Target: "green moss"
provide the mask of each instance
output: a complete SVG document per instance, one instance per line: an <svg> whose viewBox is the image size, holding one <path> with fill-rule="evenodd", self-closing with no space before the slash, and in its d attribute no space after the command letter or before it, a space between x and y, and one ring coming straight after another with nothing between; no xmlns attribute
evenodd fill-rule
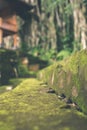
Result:
<svg viewBox="0 0 87 130"><path fill-rule="evenodd" d="M50 94L46 92L47 88L43 81L38 81L37 79L33 79L31 78L29 79L24 79L16 88L11 91L4 93L0 95L0 129L3 130L50 130L58 130L56 129L63 130L79 130L79 124L81 124L81 129L87 129L87 116L79 114L78 114L76 110L72 109L61 109L61 107L65 105L65 103L60 101L55 94Z"/></svg>
<svg viewBox="0 0 87 130"><path fill-rule="evenodd" d="M39 76L40 74L42 75L41 79L43 79L43 81L47 82L49 86L53 87L59 94L64 93L67 97L68 98L70 97L71 98L76 102L78 102L76 103L80 105L79 106L83 111L83 112L87 113L87 100L86 102L87 96L86 97L87 93L87 86L86 88L87 84L87 50L83 50L79 52L77 52L71 56L71 57L67 59L57 63L39 72ZM82 100L83 99L85 100Z"/></svg>
<svg viewBox="0 0 87 130"><path fill-rule="evenodd" d="M4 122L0 122L0 129L3 130L12 130L16 128L12 125L14 124L11 124L9 125Z"/></svg>

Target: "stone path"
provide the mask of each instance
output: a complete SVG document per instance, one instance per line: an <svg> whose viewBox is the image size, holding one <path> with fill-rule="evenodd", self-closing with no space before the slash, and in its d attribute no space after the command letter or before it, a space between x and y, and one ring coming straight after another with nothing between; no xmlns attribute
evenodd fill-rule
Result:
<svg viewBox="0 0 87 130"><path fill-rule="evenodd" d="M87 116L80 112L79 112L73 108L69 109L66 109L62 107L66 104L64 102L59 100L57 96L55 94L47 93L48 88L47 87L42 81L38 81L37 79L32 79L32 78L30 79L26 79L18 86L15 89L8 92L4 93L0 95L0 130L87 130Z"/></svg>

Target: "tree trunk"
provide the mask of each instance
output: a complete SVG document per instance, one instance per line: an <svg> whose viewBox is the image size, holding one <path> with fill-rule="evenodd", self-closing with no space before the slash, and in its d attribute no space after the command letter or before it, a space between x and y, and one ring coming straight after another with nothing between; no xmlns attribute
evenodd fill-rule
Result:
<svg viewBox="0 0 87 130"><path fill-rule="evenodd" d="M81 35L81 39L82 49L85 49L87 46L87 27L86 14L87 13L86 6L82 5L82 8L80 8L79 15L80 21Z"/></svg>
<svg viewBox="0 0 87 130"><path fill-rule="evenodd" d="M74 6L73 10L73 14L74 24L74 40L75 40L77 44L79 44L80 49L82 46L82 49L85 49L87 46L87 35L86 37L87 30L86 32L87 28L87 24L86 15L87 11L86 6L80 1L82 0L75 0L77 1L71 0L70 1L72 5L73 8Z"/></svg>

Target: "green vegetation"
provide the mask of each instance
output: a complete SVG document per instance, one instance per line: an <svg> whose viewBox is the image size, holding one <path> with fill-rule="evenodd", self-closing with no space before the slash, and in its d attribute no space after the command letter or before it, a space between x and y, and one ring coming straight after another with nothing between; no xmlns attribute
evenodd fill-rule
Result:
<svg viewBox="0 0 87 130"><path fill-rule="evenodd" d="M78 52L74 54L69 58L55 64L41 71L40 72L38 75L39 79L43 80L43 81L48 83L48 86L50 86L54 88L59 94L63 93L68 97L66 98L71 98L73 101L77 103L82 110L83 112L87 114L87 93L86 95L87 91L86 89L87 79L87 50L83 50L83 51Z"/></svg>
<svg viewBox="0 0 87 130"><path fill-rule="evenodd" d="M47 50L43 48L41 48L38 46L36 47L34 47L30 49L28 53L33 56L38 56L41 60L48 61L48 63L49 65L54 63L55 61L59 61L64 59L71 55L72 53L72 51L68 48L65 47L64 49L59 52L58 53L57 49L49 49Z"/></svg>
<svg viewBox="0 0 87 130"><path fill-rule="evenodd" d="M75 110L74 108L70 109L62 109L62 108L65 104L65 103L60 101L55 94L51 94L47 93L48 87L44 82L36 80L37 79L24 79L22 83L18 85L15 89L0 95L0 129L3 130L30 130L48 130L48 129L52 130L56 129L54 130L79 130L79 123L81 129L87 129L87 123L86 125L87 119L87 117L83 114ZM67 116L67 120L66 118Z"/></svg>
<svg viewBox="0 0 87 130"><path fill-rule="evenodd" d="M18 62L18 58L17 53L18 52L9 50L1 49L0 50L0 75L1 73L0 80L0 84L7 84L10 78L15 77L16 77L16 73L15 70L17 70Z"/></svg>
<svg viewBox="0 0 87 130"><path fill-rule="evenodd" d="M22 78L31 77L36 77L36 74L38 70L43 68L47 66L48 66L48 61L41 59L39 57L31 55L32 54L28 54L28 52L18 51L8 50L4 49L0 49L0 75L1 73L0 80L0 85L5 85L9 84L9 80L13 78L18 78L18 77ZM25 61L26 59L27 61L27 62Z"/></svg>
<svg viewBox="0 0 87 130"><path fill-rule="evenodd" d="M30 4L35 5L32 11L28 11L28 14L24 13L24 19L17 17L18 21L19 31L19 39L17 36L17 46L20 47L16 50L9 50L0 48L0 130L81 130L87 130L87 48L87 14L87 0L34 0L36 1L29 0ZM13 46L12 40L12 36L11 39L7 38L7 43L3 44L7 49L9 42L9 47ZM61 95L65 95L64 101L61 99ZM54 93L49 92L50 89L53 89ZM8 20L4 22L9 22L9 18ZM20 9L18 13L21 13ZM70 101L72 103L66 103Z"/></svg>
<svg viewBox="0 0 87 130"><path fill-rule="evenodd" d="M1 91L0 98L0 129L3 130L29 130L27 129L34 130L49 130L47 129L54 130L52 129L58 130L56 129L63 130L79 130L79 124L81 125L80 128L83 129L87 129L87 123L86 125L87 120L87 116L84 114L87 114L87 95L86 87L87 81L87 50L83 50L85 51L81 51L74 54L69 58L59 62L54 62L56 63L44 69L39 72L38 77L41 81L36 80L38 79L30 78L29 79L23 78L25 79L18 78L9 80L9 84L0 88L0 93ZM66 108L66 103L62 101L59 100L56 94L47 93L47 92L51 86L59 95L63 93L66 95L67 99L70 98L75 102L77 103L80 108L81 108L82 112L77 111L74 107L68 108ZM10 86L12 86L12 90L9 91L5 89ZM30 57L30 61L32 61L32 57ZM18 65L22 65L20 63L19 61ZM25 71L27 66L25 64ZM22 71L19 71L24 74L22 69ZM26 73L28 72L27 70ZM67 121L66 119L67 116Z"/></svg>

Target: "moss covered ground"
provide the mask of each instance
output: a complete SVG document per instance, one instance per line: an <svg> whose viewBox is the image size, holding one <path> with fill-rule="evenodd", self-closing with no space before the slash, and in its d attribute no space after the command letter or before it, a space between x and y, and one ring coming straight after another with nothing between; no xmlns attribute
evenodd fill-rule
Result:
<svg viewBox="0 0 87 130"><path fill-rule="evenodd" d="M87 116L80 112L79 112L73 108L69 109L63 108L63 107L65 104L65 102L59 100L56 94L48 93L47 94L48 88L48 86L42 81L38 81L37 79L31 78L29 79L24 79L17 87L10 91L0 94L0 130L86 130L87 128Z"/></svg>

